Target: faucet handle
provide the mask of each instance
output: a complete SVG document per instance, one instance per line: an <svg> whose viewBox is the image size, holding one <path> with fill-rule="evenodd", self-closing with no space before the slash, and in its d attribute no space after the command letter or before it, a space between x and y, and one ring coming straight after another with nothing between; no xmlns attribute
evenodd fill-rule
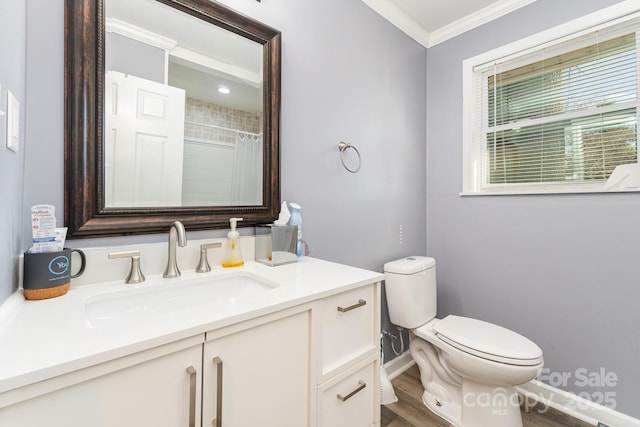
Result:
<svg viewBox="0 0 640 427"><path fill-rule="evenodd" d="M215 242L217 243L202 244L200 248L200 259L196 271L198 273L203 273L211 271L211 268L208 262L207 253L208 249L215 248L219 248L223 245L219 242Z"/></svg>
<svg viewBox="0 0 640 427"><path fill-rule="evenodd" d="M125 280L125 284L133 284L140 283L145 281L145 277L141 271L140 262L140 250L135 250L133 251L113 252L108 254L109 259L126 258L131 258L131 268L129 274Z"/></svg>

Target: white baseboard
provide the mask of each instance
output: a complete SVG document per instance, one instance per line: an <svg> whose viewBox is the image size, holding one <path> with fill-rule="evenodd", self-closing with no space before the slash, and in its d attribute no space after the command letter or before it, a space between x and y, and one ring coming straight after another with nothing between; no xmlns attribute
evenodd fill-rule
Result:
<svg viewBox="0 0 640 427"><path fill-rule="evenodd" d="M409 349L398 356L383 365L390 380L394 379L415 364L410 354Z"/></svg>
<svg viewBox="0 0 640 427"><path fill-rule="evenodd" d="M583 421L596 425L600 422L612 427L640 427L640 420L629 416L617 411L571 393L551 386L537 380L533 380L517 388L519 393L536 400L542 404L560 411Z"/></svg>
<svg viewBox="0 0 640 427"><path fill-rule="evenodd" d="M612 427L640 427L640 420L594 402L536 380L533 380L517 388L519 393L540 402L543 406L536 406L535 410L544 410L545 406L551 407L568 415L596 426L600 422ZM398 376L415 364L408 350L383 365L390 380Z"/></svg>

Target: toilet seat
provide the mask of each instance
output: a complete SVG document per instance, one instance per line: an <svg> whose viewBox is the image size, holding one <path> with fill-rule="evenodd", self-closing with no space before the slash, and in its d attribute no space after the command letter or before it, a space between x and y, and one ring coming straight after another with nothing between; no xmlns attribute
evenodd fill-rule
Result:
<svg viewBox="0 0 640 427"><path fill-rule="evenodd" d="M462 351L482 358L506 364L522 366L533 366L543 363L543 354L541 349L534 343L525 337L515 332L497 325L475 319L450 315L433 323L432 327L437 338Z"/></svg>

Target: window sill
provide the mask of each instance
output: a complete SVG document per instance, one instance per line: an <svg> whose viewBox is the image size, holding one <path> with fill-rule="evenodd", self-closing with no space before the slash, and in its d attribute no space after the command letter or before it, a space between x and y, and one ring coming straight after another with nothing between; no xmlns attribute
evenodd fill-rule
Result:
<svg viewBox="0 0 640 427"><path fill-rule="evenodd" d="M605 194L636 193L640 192L640 188L636 187L630 188L619 188L606 190L601 187L594 188L590 187L588 188L572 188L560 189L556 188L552 189L539 188L533 189L521 189L497 190L471 191L464 191L459 193L459 195L464 197L469 196L493 196L536 195L557 195L580 194Z"/></svg>

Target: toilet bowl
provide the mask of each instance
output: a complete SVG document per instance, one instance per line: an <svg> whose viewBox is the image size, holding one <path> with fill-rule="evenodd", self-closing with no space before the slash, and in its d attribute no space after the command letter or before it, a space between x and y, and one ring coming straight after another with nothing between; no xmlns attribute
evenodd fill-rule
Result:
<svg viewBox="0 0 640 427"><path fill-rule="evenodd" d="M542 350L530 340L506 328L476 319L450 315L440 319L435 318L436 304L435 259L427 257L416 256L386 263L384 267L387 302L391 323L411 330L410 352L420 371L421 381L424 388L423 401L430 410L457 427L522 427L518 396L515 387L531 380L537 376L543 365Z"/></svg>

